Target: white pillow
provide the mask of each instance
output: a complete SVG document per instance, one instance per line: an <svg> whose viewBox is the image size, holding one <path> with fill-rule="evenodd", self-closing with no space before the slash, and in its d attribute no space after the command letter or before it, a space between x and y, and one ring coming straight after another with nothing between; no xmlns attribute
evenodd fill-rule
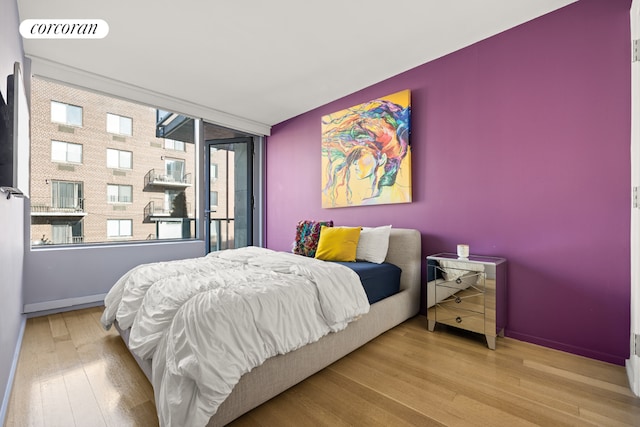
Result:
<svg viewBox="0 0 640 427"><path fill-rule="evenodd" d="M365 261L380 264L384 262L388 251L389 237L392 225L387 225L373 228L369 227L363 227L359 239L356 250L356 260Z"/></svg>

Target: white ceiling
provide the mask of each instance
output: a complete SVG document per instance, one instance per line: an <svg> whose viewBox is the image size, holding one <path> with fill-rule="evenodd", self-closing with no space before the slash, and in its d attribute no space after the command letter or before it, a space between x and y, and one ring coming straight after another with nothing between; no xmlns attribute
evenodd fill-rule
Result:
<svg viewBox="0 0 640 427"><path fill-rule="evenodd" d="M50 61L130 85L270 126L300 114L576 1L568 0L328 0L312 2L297 0L184 0L180 1L160 0L18 0L20 19L82 18L103 19L109 24L109 36L100 40L58 40L24 39L24 49L28 57Z"/></svg>

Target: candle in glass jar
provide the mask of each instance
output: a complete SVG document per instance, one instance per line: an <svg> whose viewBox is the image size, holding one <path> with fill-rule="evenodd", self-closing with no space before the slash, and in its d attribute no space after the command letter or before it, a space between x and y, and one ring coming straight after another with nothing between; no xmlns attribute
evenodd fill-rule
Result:
<svg viewBox="0 0 640 427"><path fill-rule="evenodd" d="M469 254L469 245L465 244L458 244L457 247L457 254L459 258L468 258Z"/></svg>

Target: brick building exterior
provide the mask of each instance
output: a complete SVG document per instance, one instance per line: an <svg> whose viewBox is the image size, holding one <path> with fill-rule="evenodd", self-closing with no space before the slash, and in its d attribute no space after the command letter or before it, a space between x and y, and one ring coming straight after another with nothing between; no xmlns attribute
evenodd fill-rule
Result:
<svg viewBox="0 0 640 427"><path fill-rule="evenodd" d="M194 237L195 183L195 144L156 137L156 109L87 91L35 78L32 82L31 113L31 235L33 244L56 244L89 243L189 237ZM175 198L181 199L183 191L187 203L174 203Z"/></svg>

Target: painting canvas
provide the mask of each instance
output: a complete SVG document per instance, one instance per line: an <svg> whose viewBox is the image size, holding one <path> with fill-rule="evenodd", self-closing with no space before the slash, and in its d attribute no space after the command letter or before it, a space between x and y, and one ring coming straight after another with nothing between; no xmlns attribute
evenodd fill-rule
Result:
<svg viewBox="0 0 640 427"><path fill-rule="evenodd" d="M410 90L406 90L369 101L322 117L322 207L326 208L411 202L411 148L409 140L410 132Z"/></svg>

